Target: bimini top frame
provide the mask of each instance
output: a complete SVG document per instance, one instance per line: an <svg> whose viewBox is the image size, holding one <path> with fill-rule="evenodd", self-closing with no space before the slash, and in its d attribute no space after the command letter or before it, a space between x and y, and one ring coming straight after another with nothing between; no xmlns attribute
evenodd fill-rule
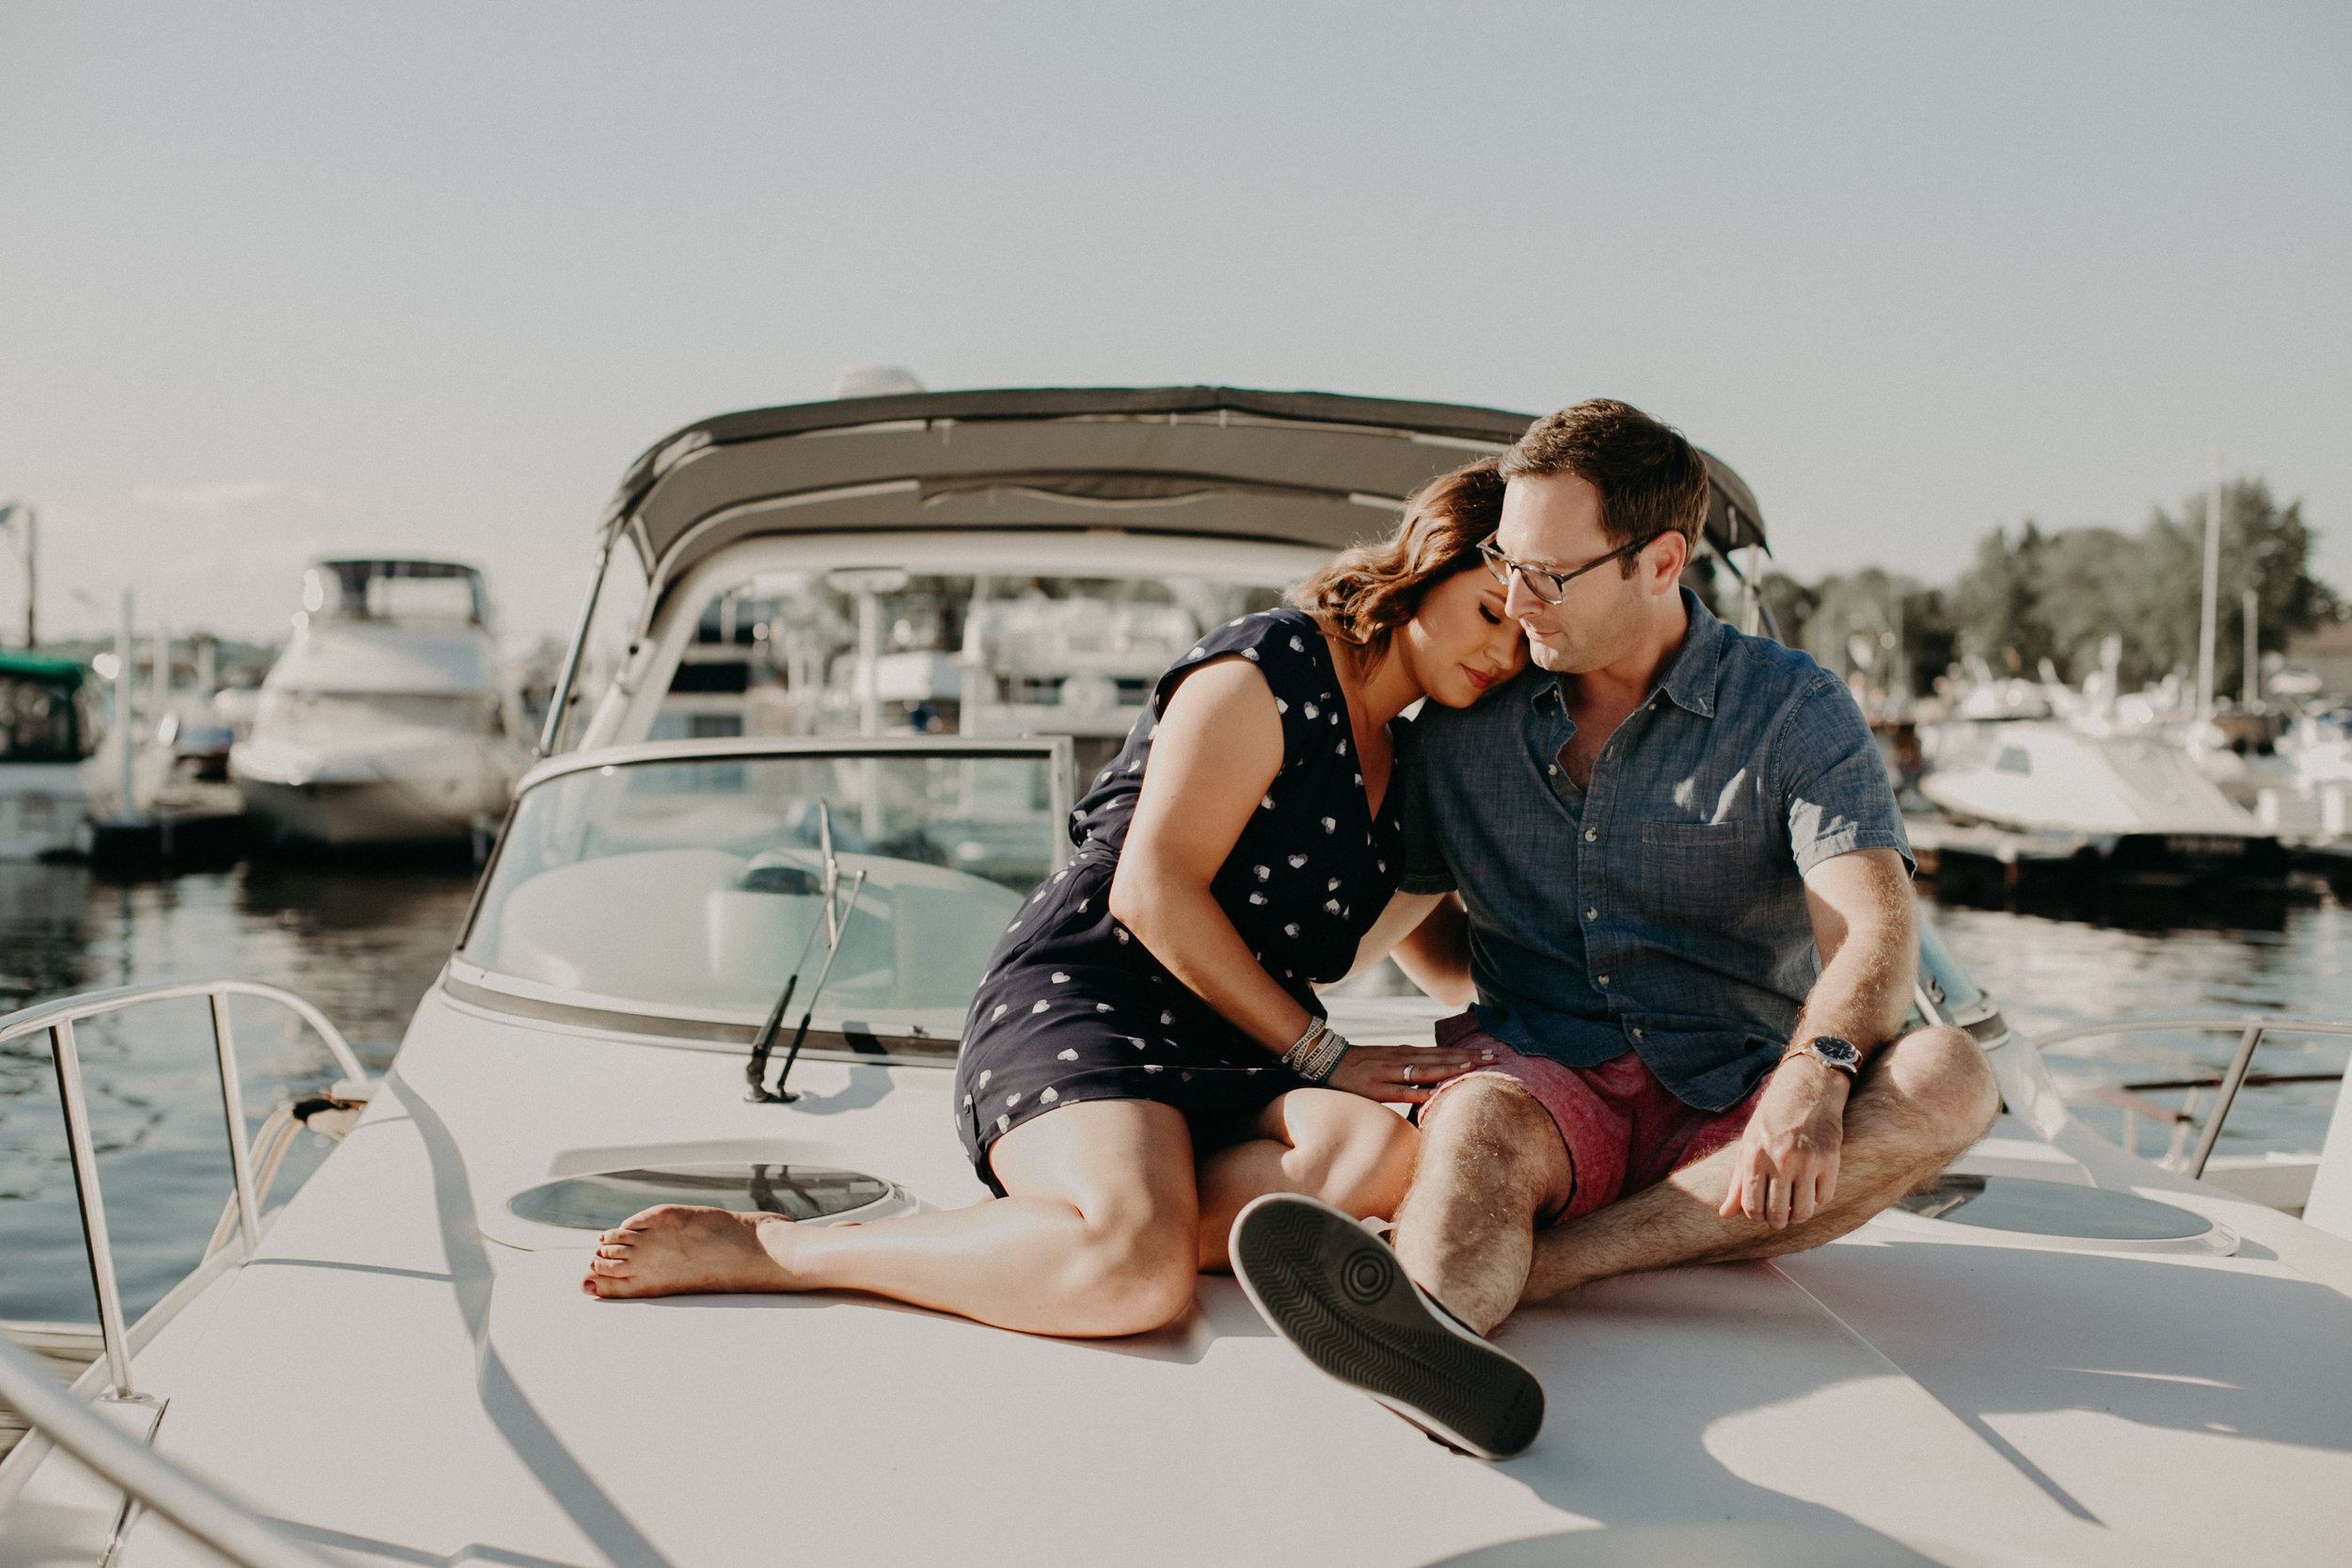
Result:
<svg viewBox="0 0 2352 1568"><path fill-rule="evenodd" d="M604 518L583 637L608 570L642 573L646 625L673 587L700 562L746 538L785 534L874 534L950 530L1098 531L1269 542L1334 551L1386 531L1406 496L1451 467L1500 451L1526 431L1531 415L1484 407L1191 386L1155 388L1053 388L907 394L828 401L724 415L691 425L657 444L631 466ZM1766 543L1754 494L1725 464L1708 456L1712 483L1706 538L1721 556ZM551 751L578 661L578 642L561 675L541 754Z"/></svg>

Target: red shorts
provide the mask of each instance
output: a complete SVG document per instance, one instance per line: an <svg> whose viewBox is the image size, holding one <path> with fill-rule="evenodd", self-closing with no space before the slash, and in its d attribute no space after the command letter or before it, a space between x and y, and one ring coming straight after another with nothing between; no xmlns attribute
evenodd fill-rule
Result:
<svg viewBox="0 0 2352 1568"><path fill-rule="evenodd" d="M1421 1106L1421 1117L1452 1087L1482 1078L1502 1079L1530 1093L1549 1114L1571 1158L1575 1181L1570 1200L1551 1223L1588 1213L1626 1195L1645 1189L1739 1140L1755 1108L1764 1082L1736 1105L1718 1113L1695 1110L1673 1096L1632 1051L1592 1067L1575 1068L1543 1057L1522 1054L1481 1029L1474 1013L1465 1012L1436 1025L1438 1045L1493 1051L1495 1063L1450 1080Z"/></svg>

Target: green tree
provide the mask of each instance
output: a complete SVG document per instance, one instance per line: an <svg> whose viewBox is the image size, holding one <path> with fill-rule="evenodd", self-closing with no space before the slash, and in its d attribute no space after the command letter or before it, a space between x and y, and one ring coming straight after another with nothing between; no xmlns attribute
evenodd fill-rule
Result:
<svg viewBox="0 0 2352 1568"><path fill-rule="evenodd" d="M2238 479L2221 486L2221 528L2216 659L2216 690L2224 694L2239 690L2243 676L2243 592L2251 586L2257 593L2259 649L2281 650L2290 632L2307 629L2336 608L2333 593L2308 574L2312 533L2302 518L2300 500L2280 507L2262 479ZM2176 515L2156 508L2143 539L2142 602L2139 626L2125 632L2128 646L2136 637L2158 670L2176 670L2193 677L2197 663L2207 497L2201 491L2185 499Z"/></svg>
<svg viewBox="0 0 2352 1568"><path fill-rule="evenodd" d="M2042 610L2046 539L2033 521L2026 520L2013 546L2005 529L1996 529L1980 542L1976 563L1961 578L1954 595L1962 652L1983 657L1996 674L2034 674L2040 659L2055 653Z"/></svg>

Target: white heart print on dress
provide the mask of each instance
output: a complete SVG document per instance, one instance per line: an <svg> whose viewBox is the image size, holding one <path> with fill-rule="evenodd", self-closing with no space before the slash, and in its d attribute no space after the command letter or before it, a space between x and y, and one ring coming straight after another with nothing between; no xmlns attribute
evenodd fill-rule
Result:
<svg viewBox="0 0 2352 1568"><path fill-rule="evenodd" d="M1064 1061L1075 1061L1078 1054L1074 1049L1066 1049L1057 1053L1057 1059Z"/></svg>
<svg viewBox="0 0 2352 1568"><path fill-rule="evenodd" d="M1326 816L1321 819L1321 824L1327 834L1334 832L1336 828L1336 818Z"/></svg>
<svg viewBox="0 0 2352 1568"><path fill-rule="evenodd" d="M1295 869L1301 868L1308 863L1309 857L1304 854L1293 854L1287 857L1289 864Z"/></svg>
<svg viewBox="0 0 2352 1568"><path fill-rule="evenodd" d="M1049 1003L1044 1000L1040 1000L1033 1005L1032 1013L1035 1014L1046 1012L1049 1007Z"/></svg>
<svg viewBox="0 0 2352 1568"><path fill-rule="evenodd" d="M1067 983L1070 978L1067 973L1056 971L1051 976L1051 982L1057 985Z"/></svg>

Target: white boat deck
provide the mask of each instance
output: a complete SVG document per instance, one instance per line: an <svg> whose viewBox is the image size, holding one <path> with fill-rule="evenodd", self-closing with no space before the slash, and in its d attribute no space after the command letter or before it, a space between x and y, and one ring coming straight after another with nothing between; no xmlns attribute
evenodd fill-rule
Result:
<svg viewBox="0 0 2352 1568"><path fill-rule="evenodd" d="M797 1105L745 1105L736 1055L588 1037L473 1011L433 995L365 1119L279 1217L254 1263L226 1275L139 1359L140 1380L171 1398L158 1449L230 1485L312 1544L358 1561L671 1564L1036 1561L1432 1564L1530 1538L1576 1537L1477 1561L1650 1561L1672 1544L1721 1562L2135 1563L2236 1560L2256 1540L2267 1563L2340 1563L2352 1503L2352 1243L2128 1159L2072 1122L2048 1143L2025 1119L2052 1110L2012 1061L2010 1116L1963 1169L2131 1188L2213 1216L2239 1237L2236 1253L2090 1250L1895 1213L1813 1255L1612 1281L1518 1314L1500 1337L1545 1380L1552 1415L1530 1453L1496 1466L1461 1459L1311 1369L1264 1328L1229 1278L1203 1277L1193 1316L1158 1335L1105 1343L1035 1338L874 1300L831 1295L596 1302L576 1289L590 1241L529 1251L505 1198L553 1175L662 1161L787 1159L868 1170L944 1207L982 1196L950 1132L946 1070L804 1060ZM87 1560L111 1502L53 1464L9 1513L0 1565ZM125 1562L200 1561L162 1528L139 1529Z"/></svg>

